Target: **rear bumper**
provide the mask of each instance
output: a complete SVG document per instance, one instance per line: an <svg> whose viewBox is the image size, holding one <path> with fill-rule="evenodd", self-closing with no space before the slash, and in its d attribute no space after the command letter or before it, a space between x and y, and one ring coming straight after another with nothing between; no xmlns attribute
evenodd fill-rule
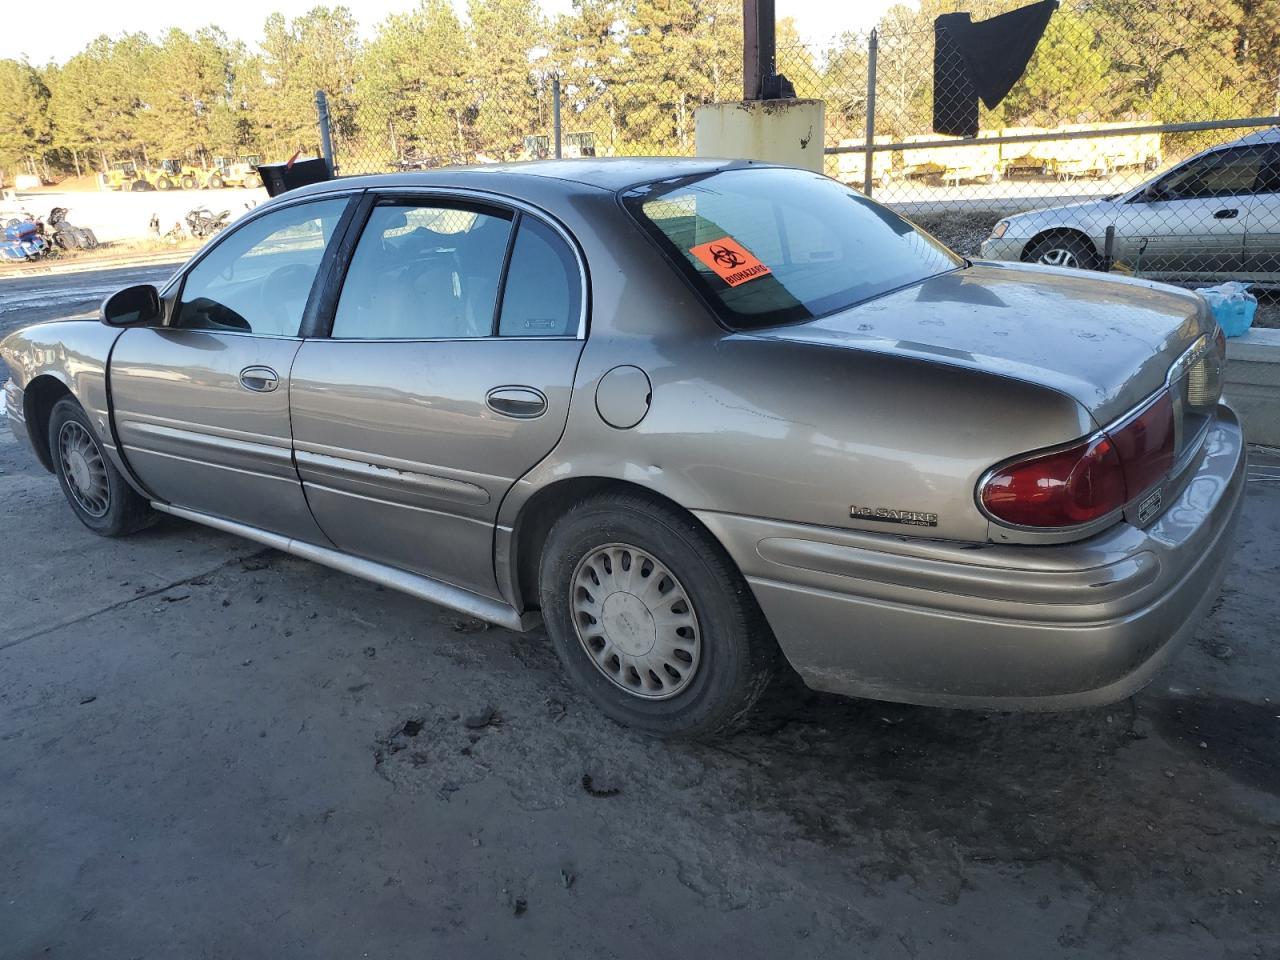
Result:
<svg viewBox="0 0 1280 960"><path fill-rule="evenodd" d="M19 444L31 450L32 444L25 417L24 394L12 379L6 380L0 393L0 406L5 414L9 428Z"/></svg>
<svg viewBox="0 0 1280 960"><path fill-rule="evenodd" d="M893 537L712 513L698 514L739 564L790 662L811 688L847 695L949 707L1049 710L1094 706L1123 699L1144 685L1191 635L1216 596L1227 565L1243 496L1246 453L1238 420L1223 406L1194 476L1166 512L1145 530L1124 522L1087 541L1057 546L976 545Z"/></svg>

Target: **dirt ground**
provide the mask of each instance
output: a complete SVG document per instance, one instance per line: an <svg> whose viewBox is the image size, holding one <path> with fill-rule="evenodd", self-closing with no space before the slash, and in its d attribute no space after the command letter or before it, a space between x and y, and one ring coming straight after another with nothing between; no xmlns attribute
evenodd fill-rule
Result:
<svg viewBox="0 0 1280 960"><path fill-rule="evenodd" d="M567 686L542 633L516 635L217 533L171 520L126 541L98 540L75 521L52 480L0 428L0 959L55 957L631 957L678 956L940 958L1280 958L1280 666L1275 631L1280 561L1280 457L1256 458L1238 552L1218 605L1173 667L1137 698L1108 709L1059 716L957 713L781 691L761 729L715 747L654 743L607 722Z"/></svg>

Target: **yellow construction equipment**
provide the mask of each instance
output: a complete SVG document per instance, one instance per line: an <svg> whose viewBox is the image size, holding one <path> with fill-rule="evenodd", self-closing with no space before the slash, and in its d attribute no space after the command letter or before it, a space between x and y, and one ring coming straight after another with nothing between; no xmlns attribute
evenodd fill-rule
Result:
<svg viewBox="0 0 1280 960"><path fill-rule="evenodd" d="M179 188L188 190L200 188L200 172L197 168L178 159L165 159L160 161L158 167L146 170L142 174L149 184L158 190L164 191Z"/></svg>
<svg viewBox="0 0 1280 960"><path fill-rule="evenodd" d="M107 171L97 175L99 188L103 190L134 191L143 191L151 189L152 185L139 170L138 165L131 160L113 162Z"/></svg>
<svg viewBox="0 0 1280 960"><path fill-rule="evenodd" d="M226 186L252 188L261 187L262 181L257 169L260 162L260 155L241 155L235 158L217 157L213 158L213 168L208 175L205 185L214 189Z"/></svg>

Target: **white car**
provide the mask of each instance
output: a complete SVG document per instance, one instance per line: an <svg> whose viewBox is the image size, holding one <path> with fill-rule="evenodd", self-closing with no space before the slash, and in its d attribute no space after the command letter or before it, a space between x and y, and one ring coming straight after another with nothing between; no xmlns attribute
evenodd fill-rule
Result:
<svg viewBox="0 0 1280 960"><path fill-rule="evenodd" d="M1026 261L1058 266L1094 269L1102 263L1107 226L1115 226L1114 259L1145 277L1194 281L1232 279L1269 283L1280 282L1280 128L1272 128L1204 151L1127 192L1079 203L1022 213L998 221L981 248L982 259Z"/></svg>

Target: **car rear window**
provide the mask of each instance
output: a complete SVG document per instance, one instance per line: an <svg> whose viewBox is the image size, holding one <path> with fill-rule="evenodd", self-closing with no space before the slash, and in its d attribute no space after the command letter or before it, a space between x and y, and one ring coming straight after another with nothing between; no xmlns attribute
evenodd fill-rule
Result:
<svg viewBox="0 0 1280 960"><path fill-rule="evenodd" d="M893 213L842 184L812 172L785 168L755 167L654 181L624 191L622 204L676 265L707 297L725 324L734 328L754 328L810 320L959 267L964 262L937 241Z"/></svg>

